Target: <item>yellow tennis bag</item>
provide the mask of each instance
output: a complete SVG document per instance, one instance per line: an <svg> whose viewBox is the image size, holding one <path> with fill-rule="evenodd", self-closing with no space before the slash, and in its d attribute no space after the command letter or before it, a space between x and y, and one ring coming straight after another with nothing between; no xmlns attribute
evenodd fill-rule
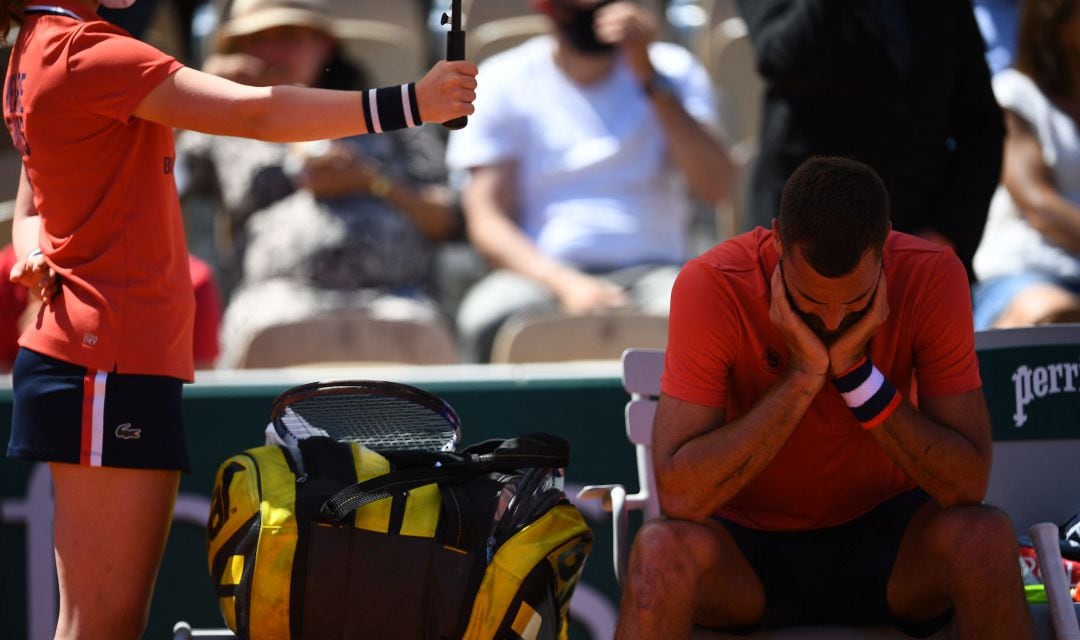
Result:
<svg viewBox="0 0 1080 640"><path fill-rule="evenodd" d="M566 639L569 602L592 544L592 533L561 489L562 470L570 459L566 441L546 434L531 434L513 439L484 442L456 453L424 451L374 451L357 444L319 436L300 440L297 447L267 446L250 449L225 461L216 473L207 543L209 565L225 621L238 637L254 640L352 638L379 639Z"/></svg>

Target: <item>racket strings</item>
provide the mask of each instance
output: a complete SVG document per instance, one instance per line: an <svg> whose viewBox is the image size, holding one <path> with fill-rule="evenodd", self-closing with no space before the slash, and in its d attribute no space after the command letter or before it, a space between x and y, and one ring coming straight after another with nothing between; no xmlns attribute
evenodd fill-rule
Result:
<svg viewBox="0 0 1080 640"><path fill-rule="evenodd" d="M452 450L455 440L455 427L446 416L430 408L405 399L389 396L350 394L329 394L309 397L292 402L278 415L282 425L296 437L327 436L340 441L358 441L369 448L377 450L419 449L442 451Z"/></svg>

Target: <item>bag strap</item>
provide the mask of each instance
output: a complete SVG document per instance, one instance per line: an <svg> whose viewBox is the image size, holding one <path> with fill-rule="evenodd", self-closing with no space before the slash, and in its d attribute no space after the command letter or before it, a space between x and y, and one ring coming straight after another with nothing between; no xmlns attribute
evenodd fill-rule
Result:
<svg viewBox="0 0 1080 640"><path fill-rule="evenodd" d="M569 445L564 439L544 433L533 433L516 438L501 441L493 448L496 441L487 441L466 449L458 454L421 451L403 451L384 454L400 465L407 465L387 474L345 487L322 504L321 513L331 521L340 523L355 510L372 502L428 484L452 482L485 473L531 467L548 468L563 468L569 465Z"/></svg>

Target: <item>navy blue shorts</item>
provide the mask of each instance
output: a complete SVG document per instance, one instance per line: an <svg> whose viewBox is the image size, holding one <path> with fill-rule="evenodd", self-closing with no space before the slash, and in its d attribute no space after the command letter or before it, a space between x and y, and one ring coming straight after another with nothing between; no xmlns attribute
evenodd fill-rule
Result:
<svg viewBox="0 0 1080 640"><path fill-rule="evenodd" d="M716 518L731 535L765 587L766 612L763 620L751 629L725 630L737 634L748 634L758 630L801 625L839 624L844 625L896 627L915 637L926 637L944 627L951 618L951 612L937 619L917 622L894 620L887 606L886 588L907 525L917 511L932 498L922 490L914 489L891 498L853 521L833 527L804 531L763 531L746 528L721 518Z"/></svg>
<svg viewBox="0 0 1080 640"><path fill-rule="evenodd" d="M7 455L12 458L48 462L58 462L97 466L190 471L181 401L183 381L169 376L128 375L92 370L22 348L18 353L13 369L13 420Z"/></svg>

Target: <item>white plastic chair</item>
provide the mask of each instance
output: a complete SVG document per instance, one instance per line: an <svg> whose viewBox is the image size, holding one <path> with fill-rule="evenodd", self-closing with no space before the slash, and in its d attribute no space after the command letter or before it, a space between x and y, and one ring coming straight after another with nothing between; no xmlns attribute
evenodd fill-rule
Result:
<svg viewBox="0 0 1080 640"><path fill-rule="evenodd" d="M641 510L646 521L660 516L660 509L652 463L652 427L660 391L660 379L664 364L664 350L635 348L625 350L622 358L624 386L631 396L625 410L627 436L636 450L639 492L629 494L624 486L616 484L587 486L579 493L578 499L599 499L605 509L612 512L613 565L616 576L621 585L624 578L629 547L628 515L630 511ZM753 634L755 640L898 640L910 638L905 634L892 629L822 626L791 628ZM1030 605L1037 628L1037 639L1051 640L1055 637L1051 628L1050 609L1047 605ZM1066 613L1073 607L1068 600L1068 588L1052 593L1048 583L1048 597L1056 599L1058 608ZM734 640L737 636L697 628L694 638L717 640L726 639ZM932 640L945 640L952 637L953 630L949 628L931 636ZM1040 558L1049 558L1057 549L1037 548ZM1058 640L1069 638L1059 632ZM1080 344L1080 334L1075 335ZM1076 509L1075 503L1068 508Z"/></svg>

